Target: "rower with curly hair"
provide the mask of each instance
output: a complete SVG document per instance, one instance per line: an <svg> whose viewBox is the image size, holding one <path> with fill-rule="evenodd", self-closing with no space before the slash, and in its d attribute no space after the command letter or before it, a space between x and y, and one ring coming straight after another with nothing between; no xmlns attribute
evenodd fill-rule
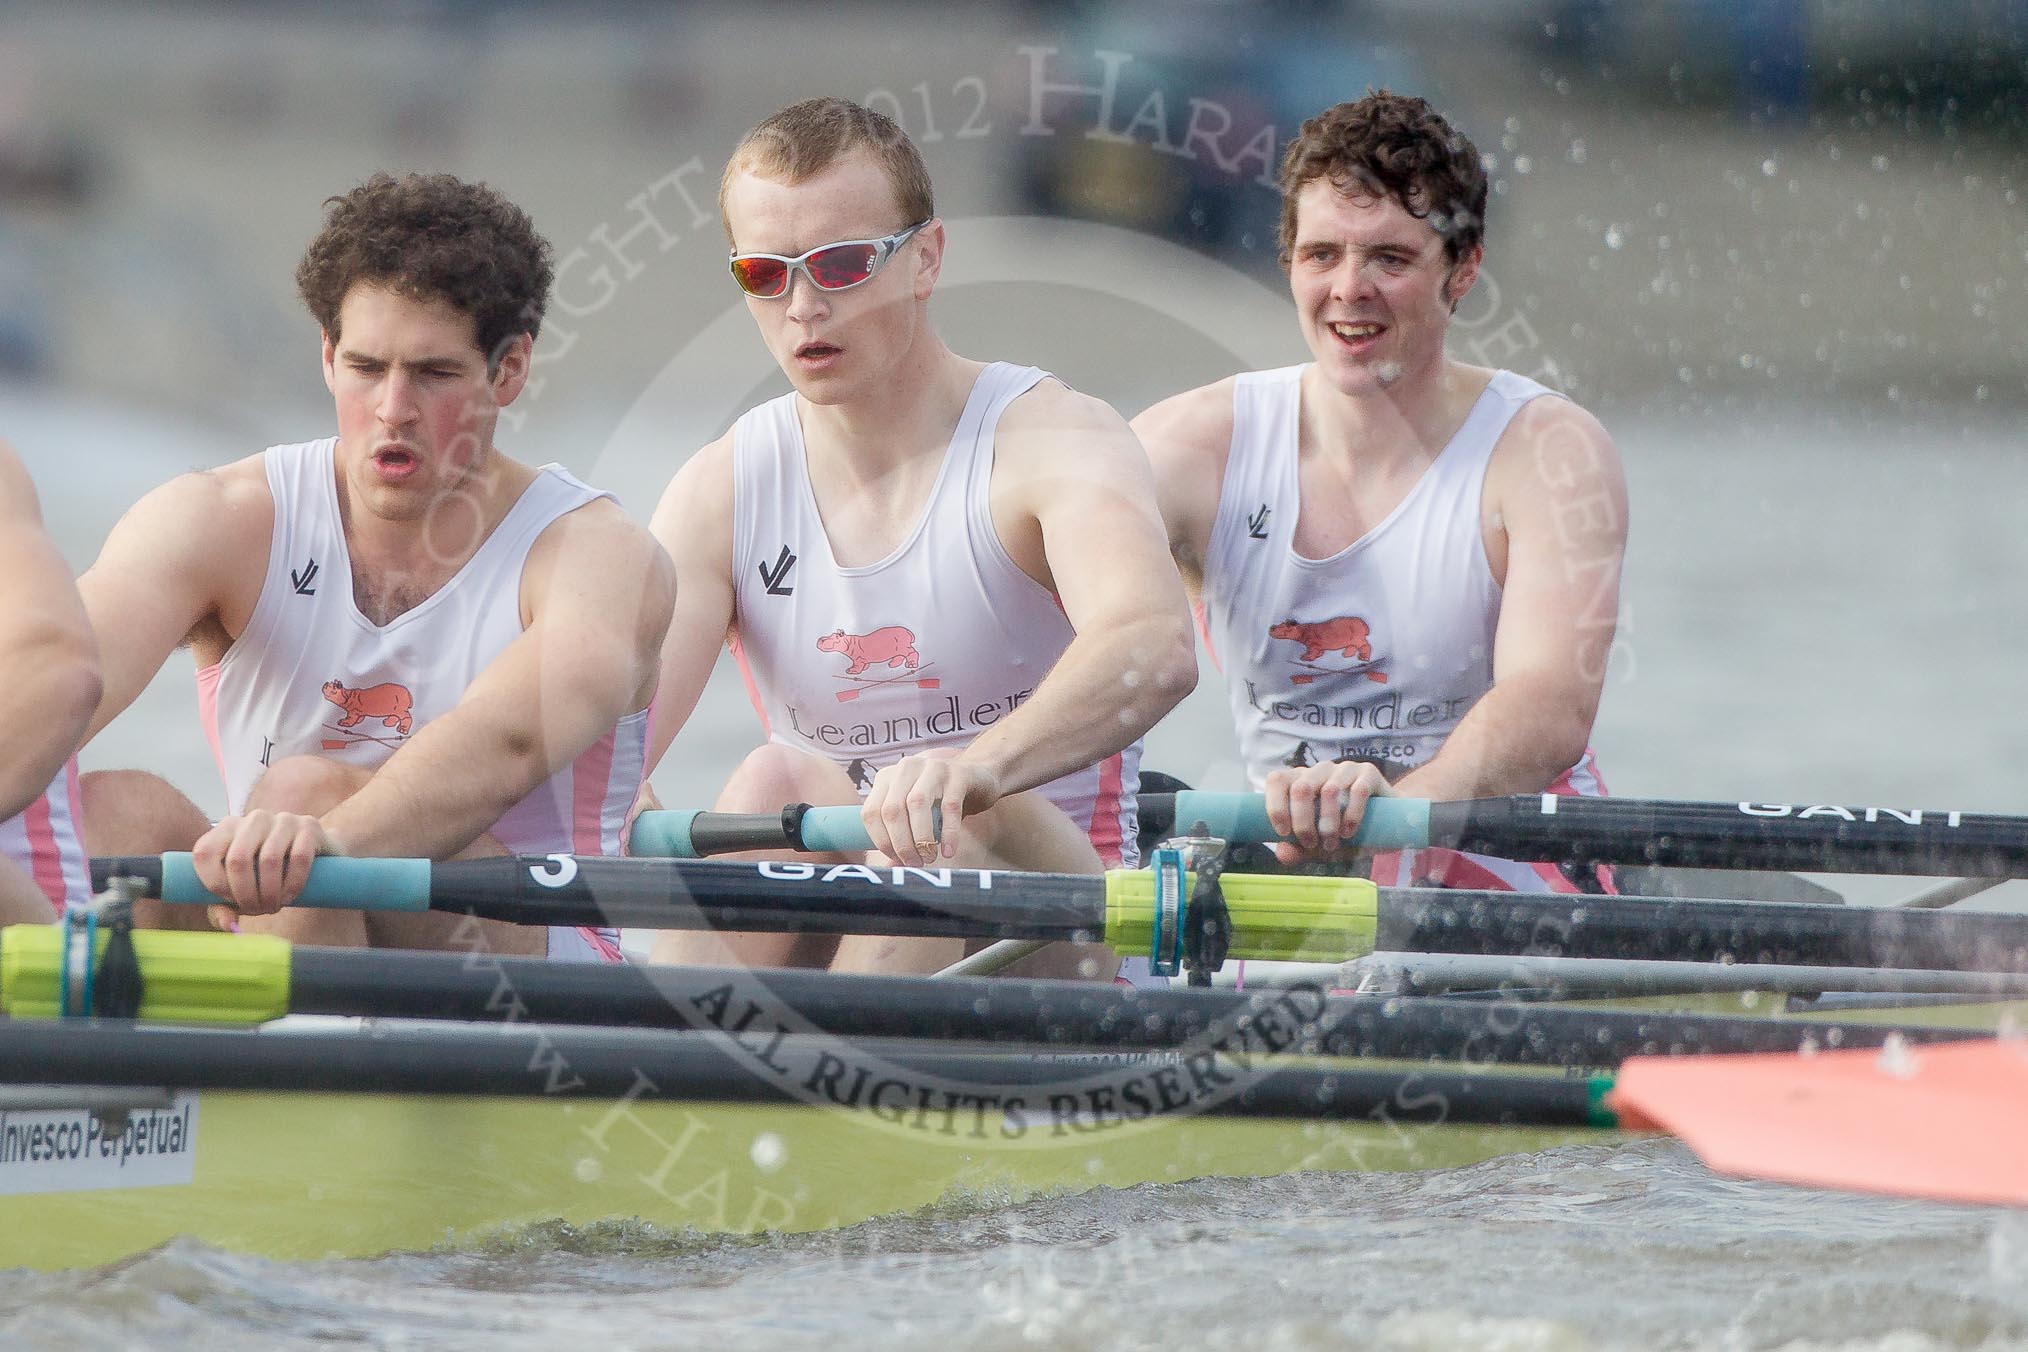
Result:
<svg viewBox="0 0 2028 1352"><path fill-rule="evenodd" d="M1155 465L1171 546L1226 675L1230 707L1253 782L1267 794L1270 821L1297 841L1283 856L1333 854L1357 826L1370 795L1395 791L1435 800L1528 792L1603 793L1588 744L1615 631L1627 516L1625 481L1613 442L1591 413L1525 375L1465 363L1446 349L1452 314L1480 277L1489 186L1479 151L1424 100L1380 90L1307 120L1282 161L1280 251L1311 362L1238 375L1160 402L1134 421ZM1566 875L1555 867L1433 850L1384 857L1374 874L1381 883L1559 891L1610 887L1608 878Z"/></svg>
<svg viewBox="0 0 2028 1352"><path fill-rule="evenodd" d="M177 646L193 651L203 726L218 758L230 814L214 827L183 793L153 775L125 770L84 777L87 841L96 855L192 849L204 883L233 906L213 920L321 944L442 947L479 941L499 952L617 960L612 932L291 907L314 855L336 853L437 858L476 853L619 853L621 825L640 785L659 646L673 602L673 573L659 546L609 497L554 465L537 468L511 458L494 441L501 412L523 393L552 275L551 250L522 210L491 189L443 175L381 176L327 202L326 222L297 269L298 288L321 334L321 367L335 406L337 435L271 448L216 470L183 475L146 495L115 528L80 587L105 649L106 689L93 732L125 710Z"/></svg>

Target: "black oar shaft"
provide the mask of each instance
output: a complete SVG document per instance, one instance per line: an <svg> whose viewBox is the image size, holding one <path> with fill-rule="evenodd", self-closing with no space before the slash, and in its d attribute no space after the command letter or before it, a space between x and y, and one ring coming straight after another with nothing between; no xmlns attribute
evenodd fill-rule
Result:
<svg viewBox="0 0 2028 1352"><path fill-rule="evenodd" d="M762 1038L778 1027L842 1036L1147 1049L1224 1045L1232 1051L1610 1067L1629 1055L1793 1050L1807 1041L1836 1046L1875 1046L1895 1032L1914 1042L1975 1036L1971 1030L1497 1004L1484 1001L1342 996L1315 982L1255 991L1133 989L1092 982L955 978L939 980L814 972L554 964L538 960L297 948L292 955L291 1010L302 1013L657 1028L714 1028Z"/></svg>
<svg viewBox="0 0 2028 1352"><path fill-rule="evenodd" d="M424 1096L538 1096L548 1100L624 1099L630 1102L783 1102L868 1109L904 1107L904 1117L947 1136L971 1128L999 1135L1067 1138L1144 1118L1193 1114L1577 1127L1602 1125L1592 1084L1553 1076L1332 1070L1276 1062L1188 1064L1162 1055L1126 1061L1045 1054L966 1054L843 1044L832 1038L794 1037L751 1042L689 1034L546 1028L299 1032L194 1030L23 1023L0 1040L0 1083L146 1086L171 1082L178 1089L390 1093ZM987 1128L981 1114L1005 1114Z"/></svg>
<svg viewBox="0 0 2028 1352"><path fill-rule="evenodd" d="M1549 896L1491 892L1403 891L1383 892L1374 946L1381 951L1787 964L1791 965L1888 967L2004 972L2028 972L2028 916L1819 905L1597 896Z"/></svg>
<svg viewBox="0 0 2028 1352"><path fill-rule="evenodd" d="M554 858L502 857L429 865L426 908L527 924L590 925L770 932L868 933L899 936L1011 938L1048 940L1097 938L1104 930L1106 885L1104 877L786 861L769 863L567 856ZM162 878L159 860L112 857L92 860L95 885L116 874ZM344 870L396 861L337 859L317 862ZM361 894L356 903L371 908L376 898Z"/></svg>
<svg viewBox="0 0 2028 1352"><path fill-rule="evenodd" d="M665 859L565 858L465 860L429 867L425 901L431 909L525 923L742 931L1063 940L1105 937L1107 879L1097 876L886 867L801 861L754 863ZM1683 960L2009 972L2028 971L2028 916L1811 905L1596 896L1546 896L1487 891L1383 890L1377 895L1375 948L1385 951ZM126 860L98 860L95 869L121 869ZM1347 936L1345 956L1366 951ZM402 862L337 860L340 865Z"/></svg>
<svg viewBox="0 0 2028 1352"><path fill-rule="evenodd" d="M1469 851L1574 864L1651 864L1665 866L2005 877L2028 874L2028 821L2015 817L1956 812L1780 804L1695 802L1547 796L1521 796L1431 805L1431 842Z"/></svg>
<svg viewBox="0 0 2028 1352"><path fill-rule="evenodd" d="M1379 846L1435 845L1504 857L1584 865L1606 864L1988 877L2028 876L2028 818L1995 814L1833 805L1621 799L1537 794L1429 804L1394 798L1376 800L1363 831L1375 829ZM1152 831L1188 830L1199 816L1212 823L1212 834L1249 841L1272 836L1259 795L1184 794L1140 796L1142 825Z"/></svg>

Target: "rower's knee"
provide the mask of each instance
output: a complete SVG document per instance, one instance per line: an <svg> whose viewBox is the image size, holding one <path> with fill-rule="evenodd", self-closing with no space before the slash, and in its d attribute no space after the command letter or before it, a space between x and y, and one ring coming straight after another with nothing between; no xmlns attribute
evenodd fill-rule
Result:
<svg viewBox="0 0 2028 1352"><path fill-rule="evenodd" d="M731 812L774 812L796 802L835 803L854 801L857 795L845 773L830 761L793 748L767 742L750 753L727 783L717 802L716 810Z"/></svg>
<svg viewBox="0 0 2028 1352"><path fill-rule="evenodd" d="M246 807L313 815L320 815L331 810L362 788L372 776L370 771L320 757L310 756L291 756L275 762L254 785L248 796Z"/></svg>
<svg viewBox="0 0 2028 1352"><path fill-rule="evenodd" d="M211 826L210 818L179 790L157 775L142 770L106 770L81 774L79 788L83 844L90 855L147 855L189 850Z"/></svg>
<svg viewBox="0 0 2028 1352"><path fill-rule="evenodd" d="M989 810L966 818L957 860L958 866L1088 874L1103 873L1105 865L1089 837L1040 792L1029 791L1001 799Z"/></svg>
<svg viewBox="0 0 2028 1352"><path fill-rule="evenodd" d="M52 923L57 917L55 906L34 881L7 857L0 855L0 925Z"/></svg>

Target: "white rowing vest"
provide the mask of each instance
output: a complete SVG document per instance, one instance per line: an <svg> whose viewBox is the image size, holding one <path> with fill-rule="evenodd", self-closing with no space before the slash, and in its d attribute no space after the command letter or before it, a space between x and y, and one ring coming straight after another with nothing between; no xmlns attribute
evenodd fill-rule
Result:
<svg viewBox="0 0 2028 1352"><path fill-rule="evenodd" d="M265 768L278 758L311 754L370 769L387 760L418 728L454 707L481 672L523 632L519 603L523 565L538 535L560 517L603 496L554 464L545 466L462 569L422 603L383 625L372 624L354 605L351 566L336 494L333 438L269 448L262 459L276 510L264 585L246 628L215 666L197 672L201 716L226 785L229 812L238 813ZM642 780L647 723L646 710L625 716L611 732L523 799L490 829L509 853L620 855L623 822ZM551 957L618 961L617 937L610 929L551 928Z"/></svg>
<svg viewBox="0 0 2028 1352"><path fill-rule="evenodd" d="M1509 371L1496 372L1459 429L1392 513L1358 540L1326 559L1297 555L1292 541L1300 512L1299 447L1302 366L1238 375L1234 392L1234 430L1204 572L1205 629L1225 674L1231 710L1250 778L1258 789L1270 770L1350 759L1373 761L1393 779L1427 763L1493 682L1493 649L1502 596L1486 555L1480 507L1485 474L1498 439L1525 403L1554 391ZM1554 868L1426 849L1380 857L1375 879L1388 883L1568 891L1574 884ZM1589 750L1548 791L1603 794Z"/></svg>
<svg viewBox="0 0 2028 1352"><path fill-rule="evenodd" d="M998 538L988 507L996 425L1007 405L1046 376L1036 369L995 362L981 372L961 414L922 518L912 533L884 560L849 569L836 564L811 489L795 395L786 395L750 410L735 424L735 651L771 742L820 754L845 767L863 794L879 769L915 752L964 745L1027 700L1075 635L1055 596L1015 565ZM1135 799L1140 743L1038 790L1083 829L1108 865L1137 863Z"/></svg>
<svg viewBox="0 0 2028 1352"><path fill-rule="evenodd" d="M82 845L77 762L73 755L44 792L17 815L0 822L0 856L14 861L60 912L66 903L90 900L89 865Z"/></svg>

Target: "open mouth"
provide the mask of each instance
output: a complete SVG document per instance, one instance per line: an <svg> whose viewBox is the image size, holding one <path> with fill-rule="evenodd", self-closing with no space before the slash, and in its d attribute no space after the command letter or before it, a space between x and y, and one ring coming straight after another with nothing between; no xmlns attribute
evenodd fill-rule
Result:
<svg viewBox="0 0 2028 1352"><path fill-rule="evenodd" d="M1367 321L1357 322L1333 322L1328 325L1333 334L1342 342L1352 345L1359 345L1371 342L1383 334L1386 326L1377 322Z"/></svg>
<svg viewBox="0 0 2028 1352"><path fill-rule="evenodd" d="M795 356L801 360L822 360L837 354L843 350L836 345L820 340L810 340L798 346L795 350Z"/></svg>
<svg viewBox="0 0 2028 1352"><path fill-rule="evenodd" d="M397 445L376 450L372 458L372 464L384 475L390 477L404 477L413 472L419 465L419 458L411 451Z"/></svg>

